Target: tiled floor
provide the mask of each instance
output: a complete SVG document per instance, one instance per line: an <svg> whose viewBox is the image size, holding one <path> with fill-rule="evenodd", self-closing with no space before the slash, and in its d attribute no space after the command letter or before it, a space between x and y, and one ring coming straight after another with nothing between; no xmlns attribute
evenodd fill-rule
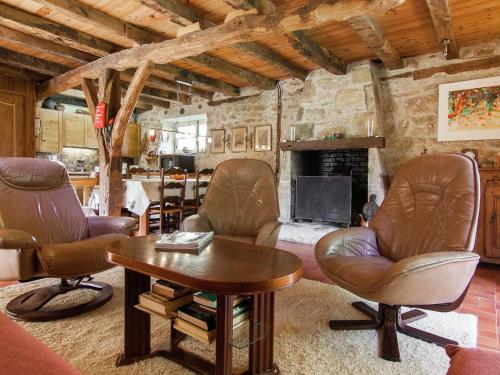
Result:
<svg viewBox="0 0 500 375"><path fill-rule="evenodd" d="M472 314L478 317L478 338L477 343L479 347L485 347L500 350L500 266L490 266L480 265L477 270L465 299L458 311L464 313ZM277 247L294 253L302 259L304 267L304 277L325 282L330 282L322 273L316 263L314 256L314 245L294 243L294 242L279 241Z"/></svg>
<svg viewBox="0 0 500 375"><path fill-rule="evenodd" d="M492 348L500 351L500 266L479 266L473 279L467 295L459 311L460 312L472 314L478 316L478 346ZM304 266L304 277L310 279L331 283L331 281L324 276L315 261L313 245L282 241L279 241L277 247L294 253L302 259ZM11 283L0 282L0 287L11 284Z"/></svg>

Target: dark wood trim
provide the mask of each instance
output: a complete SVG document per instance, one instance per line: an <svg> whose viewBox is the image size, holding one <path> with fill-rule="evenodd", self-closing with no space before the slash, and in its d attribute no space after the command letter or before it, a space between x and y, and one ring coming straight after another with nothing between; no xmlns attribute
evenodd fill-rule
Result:
<svg viewBox="0 0 500 375"><path fill-rule="evenodd" d="M232 351L233 321L233 295L217 295L216 334L216 351L215 374L218 375L232 375Z"/></svg>
<svg viewBox="0 0 500 375"><path fill-rule="evenodd" d="M463 62L435 67L417 70L413 72L413 80L419 80L431 77L435 74L440 73L455 74L463 72L484 69L495 68L500 65L500 56L493 56L491 57L471 60ZM386 79L390 79L393 77L389 77Z"/></svg>
<svg viewBox="0 0 500 375"><path fill-rule="evenodd" d="M285 141L280 144L280 149L284 151L305 151L324 150L347 149L356 149L379 148L385 148L385 137L353 137L351 138L344 138L333 140L323 140L301 141Z"/></svg>

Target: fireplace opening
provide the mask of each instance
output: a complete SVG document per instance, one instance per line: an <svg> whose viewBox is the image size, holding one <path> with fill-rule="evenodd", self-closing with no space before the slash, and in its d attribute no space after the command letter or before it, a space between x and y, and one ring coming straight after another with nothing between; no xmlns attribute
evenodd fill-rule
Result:
<svg viewBox="0 0 500 375"><path fill-rule="evenodd" d="M292 188L291 207L292 218L296 221L311 220L346 225L358 225L363 204L367 202L368 190L368 149L343 149L341 150L329 150L292 152L291 184Z"/></svg>

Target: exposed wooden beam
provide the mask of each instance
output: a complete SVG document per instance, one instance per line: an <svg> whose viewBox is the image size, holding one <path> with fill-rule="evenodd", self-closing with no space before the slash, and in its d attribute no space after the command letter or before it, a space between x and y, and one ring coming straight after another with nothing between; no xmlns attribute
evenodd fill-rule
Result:
<svg viewBox="0 0 500 375"><path fill-rule="evenodd" d="M172 102L188 103L189 102L189 98L187 95L183 94L177 94L160 90L158 89L147 87L143 87L142 92L145 97L149 97Z"/></svg>
<svg viewBox="0 0 500 375"><path fill-rule="evenodd" d="M195 56L210 50L237 43L253 41L263 38L275 36L284 33L289 33L297 30L313 28L327 22L341 22L356 16L385 11L401 4L405 0L357 0L329 3L320 1L316 6L301 10L289 16L283 17L278 17L274 14L270 15L251 15L237 18L218 26L159 43L143 45L113 54L107 56L45 82L41 85L38 95L43 96L59 92L77 85L82 77L96 78L103 69L110 68L124 70L136 66L145 61L151 61L157 64L164 64L191 56Z"/></svg>
<svg viewBox="0 0 500 375"><path fill-rule="evenodd" d="M143 95L141 95L138 100L137 105L137 107L142 107L140 108L149 107L156 106L162 108L168 109L171 105L171 101L165 101L160 99L148 97L146 97Z"/></svg>
<svg viewBox="0 0 500 375"><path fill-rule="evenodd" d="M234 9L251 10L253 8L257 9L261 13L269 13L276 12L277 8L271 0L223 0L226 4L230 5Z"/></svg>
<svg viewBox="0 0 500 375"><path fill-rule="evenodd" d="M178 24L182 26L186 26L196 22L198 22L198 15L196 11L190 7L179 1L175 0L133 0L161 14L167 15L171 20L173 22Z"/></svg>
<svg viewBox="0 0 500 375"><path fill-rule="evenodd" d="M486 58L474 59L458 63L451 64L423 69L416 70L413 72L413 76L414 80L419 80L431 77L435 74L440 73L455 74L470 71L493 68L498 68L500 65L500 55L489 57ZM393 77L388 77L389 79Z"/></svg>
<svg viewBox="0 0 500 375"><path fill-rule="evenodd" d="M58 13L71 17L71 18L98 28L106 27L106 30L118 37L121 37L125 47L134 47L134 43L141 44L159 42L165 39L160 36L147 31L129 23L123 21L110 15L75 0L37 0L37 2Z"/></svg>
<svg viewBox="0 0 500 375"><path fill-rule="evenodd" d="M44 60L34 57L11 51L6 49L0 48L0 62L4 64L18 67L18 68L31 70L36 72L52 76L58 76L69 70L65 68L55 63Z"/></svg>
<svg viewBox="0 0 500 375"><path fill-rule="evenodd" d="M377 21L372 16L366 15L349 19L348 22L358 34L366 43L371 50L377 55L387 68L392 69L397 69L402 68L403 64L398 52L385 37L383 30Z"/></svg>
<svg viewBox="0 0 500 375"><path fill-rule="evenodd" d="M28 47L32 51L50 55L57 58L61 58L67 61L67 65L74 68L85 64L96 59L96 57L81 51L47 40L43 39L18 31L2 26L0 26L0 40L7 42L11 45L17 47Z"/></svg>
<svg viewBox="0 0 500 375"><path fill-rule="evenodd" d="M188 57L188 60L192 61L222 72L226 75L241 80L243 80L255 86L266 90L273 89L275 86L274 80L261 75L239 67L238 66L207 54L199 54L201 55Z"/></svg>
<svg viewBox="0 0 500 375"><path fill-rule="evenodd" d="M9 76L20 78L26 80L35 81L39 81L46 80L49 76L45 74L38 73L30 70L3 64L0 63L0 73Z"/></svg>
<svg viewBox="0 0 500 375"><path fill-rule="evenodd" d="M0 3L0 24L16 30L61 44L98 56L103 56L117 51L113 44L106 41L100 40L89 35L69 28L49 20L15 8Z"/></svg>
<svg viewBox="0 0 500 375"><path fill-rule="evenodd" d="M93 80L87 78L83 78L82 81L82 90L92 119L96 118L95 117L95 111L98 101L98 94L95 86Z"/></svg>
<svg viewBox="0 0 500 375"><path fill-rule="evenodd" d="M111 139L112 154L120 155L127 125L146 81L154 67L154 63L147 61L141 64L136 71L128 88L123 102L116 116L113 128Z"/></svg>
<svg viewBox="0 0 500 375"><path fill-rule="evenodd" d="M234 47L243 52L257 58L282 70L288 74L301 79L305 79L307 72L293 64L273 51L256 43L251 42L249 43L243 43L235 44ZM168 10L170 14L178 14L187 15L184 20L186 26L192 24L205 24L205 27L199 27L200 30L210 27L216 26L216 24L200 18L196 12L189 6L174 0L139 0L143 3L145 2L149 4L154 3L158 4L162 3L163 9ZM254 1L251 5L249 1L248 7L244 7L245 11L258 6L260 12L261 8L263 13L268 13L270 9L275 6L269 1ZM151 9L156 9L152 4ZM237 2L238 3L245 3L245 1ZM183 32L180 36L188 32ZM234 8L237 9L242 9L244 8Z"/></svg>
<svg viewBox="0 0 500 375"><path fill-rule="evenodd" d="M447 46L447 52L446 59L452 59L457 58L459 54L459 48L454 33L451 12L449 7L448 0L426 0L435 30L437 41L441 49L446 40L448 41Z"/></svg>
<svg viewBox="0 0 500 375"><path fill-rule="evenodd" d="M303 30L298 30L287 34L287 37L290 41L294 49L311 61L328 71L334 74L341 75L346 73L346 63L341 59L325 49L312 40Z"/></svg>

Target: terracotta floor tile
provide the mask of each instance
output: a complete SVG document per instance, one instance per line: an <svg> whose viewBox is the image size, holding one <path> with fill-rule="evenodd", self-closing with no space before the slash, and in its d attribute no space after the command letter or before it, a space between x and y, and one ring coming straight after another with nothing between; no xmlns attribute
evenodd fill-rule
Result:
<svg viewBox="0 0 500 375"><path fill-rule="evenodd" d="M492 339L488 337L486 337L478 336L477 341L477 347L484 347L498 350L498 343L496 339Z"/></svg>
<svg viewBox="0 0 500 375"><path fill-rule="evenodd" d="M476 311L480 313L488 314L489 316L483 315L485 316L494 319L496 318L496 307L493 300L491 300L492 306L483 306L471 304L464 302L461 306L461 308L464 308L468 310Z"/></svg>
<svg viewBox="0 0 500 375"><path fill-rule="evenodd" d="M498 329L494 330L480 330L482 329L478 330L478 336L491 338L497 340L497 333Z"/></svg>

